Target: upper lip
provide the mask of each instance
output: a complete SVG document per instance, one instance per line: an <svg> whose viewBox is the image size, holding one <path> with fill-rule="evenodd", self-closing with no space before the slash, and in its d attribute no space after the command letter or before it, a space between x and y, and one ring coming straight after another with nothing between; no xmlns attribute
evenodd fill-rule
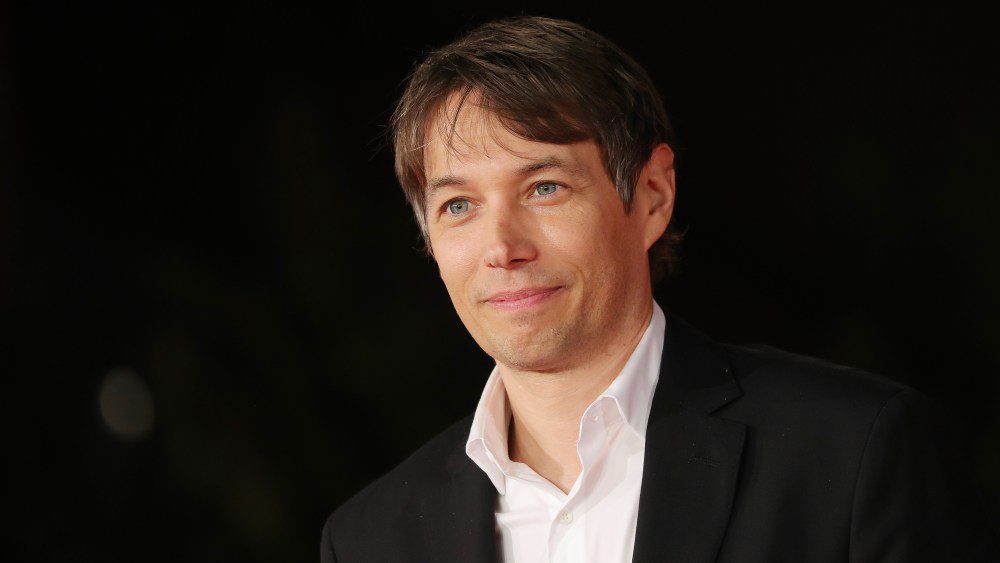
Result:
<svg viewBox="0 0 1000 563"><path fill-rule="evenodd" d="M533 287L510 291L497 292L488 297L486 301L490 302L505 301L513 301L527 298L531 296L543 293L557 289L562 286L550 286L546 287Z"/></svg>

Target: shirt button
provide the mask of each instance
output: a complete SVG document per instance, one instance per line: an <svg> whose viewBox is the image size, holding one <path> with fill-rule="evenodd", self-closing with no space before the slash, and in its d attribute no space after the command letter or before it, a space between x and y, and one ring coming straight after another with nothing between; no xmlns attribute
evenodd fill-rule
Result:
<svg viewBox="0 0 1000 563"><path fill-rule="evenodd" d="M600 420L601 416L600 413L594 412L596 413L591 414L591 420L596 421Z"/></svg>
<svg viewBox="0 0 1000 563"><path fill-rule="evenodd" d="M573 517L571 512L564 510L559 513L558 517L560 522L564 524L571 524Z"/></svg>

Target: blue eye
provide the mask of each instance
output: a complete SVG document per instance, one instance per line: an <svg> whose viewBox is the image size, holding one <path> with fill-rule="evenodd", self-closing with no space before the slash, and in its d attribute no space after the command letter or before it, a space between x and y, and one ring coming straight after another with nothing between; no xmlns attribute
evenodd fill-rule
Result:
<svg viewBox="0 0 1000 563"><path fill-rule="evenodd" d="M448 203L447 208L450 213L454 215L459 215L464 213L468 211L470 206L469 201L459 199Z"/></svg>
<svg viewBox="0 0 1000 563"><path fill-rule="evenodd" d="M546 196L554 194L558 189L559 185L551 182L543 182L535 186L535 190L538 195Z"/></svg>

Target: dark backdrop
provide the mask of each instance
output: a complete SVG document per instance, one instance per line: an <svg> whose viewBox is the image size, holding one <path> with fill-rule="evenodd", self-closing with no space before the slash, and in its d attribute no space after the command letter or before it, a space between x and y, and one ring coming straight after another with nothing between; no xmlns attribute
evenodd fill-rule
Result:
<svg viewBox="0 0 1000 563"><path fill-rule="evenodd" d="M485 19L522 11L420 3L400 11L378 4L340 8L249 2L227 10L202 3L29 2L3 6L0 42L0 316L6 513L14 516L3 551L15 560L271 561L316 560L321 525L331 509L454 420L472 411L492 364L461 326L432 264L418 252L418 232L393 175L391 151L381 148L385 122L407 71L420 54ZM532 7L528 13L572 18L621 43L657 80L680 137L677 221L688 228L682 276L656 290L660 302L718 340L765 343L875 371L917 387L946 406L962 424L985 495L994 508L1000 496L1000 420L997 410L1000 322L997 213L1000 187L995 32L985 15L943 9L764 11L658 5L635 10L615 2L595 10Z"/></svg>

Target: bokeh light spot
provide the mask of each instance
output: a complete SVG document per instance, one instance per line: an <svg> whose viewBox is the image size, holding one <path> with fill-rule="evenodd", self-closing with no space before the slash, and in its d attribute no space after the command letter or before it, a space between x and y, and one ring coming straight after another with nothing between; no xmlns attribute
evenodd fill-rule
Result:
<svg viewBox="0 0 1000 563"><path fill-rule="evenodd" d="M125 368L118 368L109 372L102 382L99 393L99 405L101 416L106 426L114 436L125 441L138 441L148 436L152 428L154 419L153 400L148 387L132 370Z"/></svg>

